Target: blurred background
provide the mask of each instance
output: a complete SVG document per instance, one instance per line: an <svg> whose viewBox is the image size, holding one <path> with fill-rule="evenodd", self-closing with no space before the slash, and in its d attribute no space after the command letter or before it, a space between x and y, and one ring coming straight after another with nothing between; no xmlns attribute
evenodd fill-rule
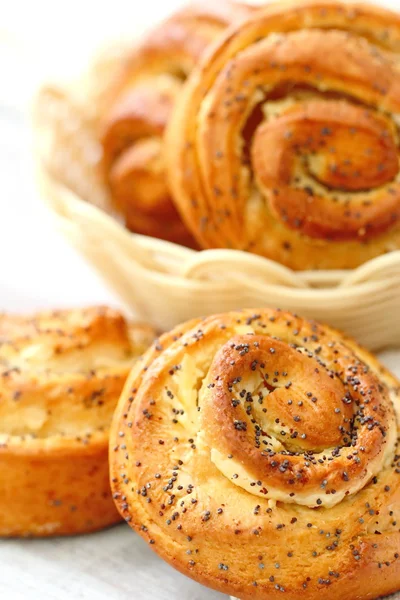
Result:
<svg viewBox="0 0 400 600"><path fill-rule="evenodd" d="M185 0L114 0L110 2L100 2L93 0L70 0L66 4L49 0L14 0L2 4L0 27L0 70L2 77L0 88L0 252L1 260L0 283L0 310L23 310L46 306L107 302L118 305L99 279L56 232L45 207L41 204L35 186L29 118L30 102L40 83L50 80L68 80L83 70L99 47L109 41L121 38L134 38L183 4ZM381 0L378 4L399 8L399 0ZM252 0L260 4L265 0Z"/></svg>
<svg viewBox="0 0 400 600"><path fill-rule="evenodd" d="M110 2L96 2L92 0L71 0L67 3L38 0L31 2L24 0L2 3L0 27L0 70L2 77L0 88L0 310L32 310L38 307L106 302L118 305L99 279L56 232L45 207L41 204L35 186L29 118L32 97L40 84L48 80L65 80L74 77L88 64L96 50L109 40L123 37L132 38L139 34L183 4L184 0L114 0Z"/></svg>

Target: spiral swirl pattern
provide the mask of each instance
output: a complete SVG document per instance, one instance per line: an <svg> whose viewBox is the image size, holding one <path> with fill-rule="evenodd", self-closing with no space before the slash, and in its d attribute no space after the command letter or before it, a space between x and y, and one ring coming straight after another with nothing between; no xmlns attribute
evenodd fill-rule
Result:
<svg viewBox="0 0 400 600"><path fill-rule="evenodd" d="M250 251L279 261L295 269L320 268L353 268L371 258L400 247L400 190L398 126L400 111L400 19L398 15L370 6L326 0L307 0L266 8L226 34L192 74L169 127L170 161L170 181L178 205L188 225L204 247L231 247Z"/></svg>
<svg viewBox="0 0 400 600"><path fill-rule="evenodd" d="M165 153L163 134L173 107L182 90L184 81L207 47L225 27L249 14L251 7L224 1L216 5L197 3L182 10L160 25L145 38L130 56L114 89L110 90L110 105L106 108L101 128L105 170L115 204L125 216L128 227L137 232L193 246L194 241L183 224L171 199L164 169Z"/></svg>
<svg viewBox="0 0 400 600"><path fill-rule="evenodd" d="M230 313L187 323L161 338L147 354L142 364L133 372L122 395L112 426L110 456L114 498L123 517L169 562L198 581L241 598L271 599L285 591L288 598L297 598L306 587L309 598L319 597L323 587L327 599L346 599L374 597L400 588L400 560L395 548L400 542L400 456L397 448L400 419L399 383L368 353L333 330L285 312L265 309ZM384 561L386 579L370 582Z"/></svg>

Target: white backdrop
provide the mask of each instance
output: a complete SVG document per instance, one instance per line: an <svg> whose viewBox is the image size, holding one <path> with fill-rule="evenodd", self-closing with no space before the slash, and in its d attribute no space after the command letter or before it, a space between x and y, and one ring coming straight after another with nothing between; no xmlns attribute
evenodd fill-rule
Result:
<svg viewBox="0 0 400 600"><path fill-rule="evenodd" d="M29 100L39 83L48 77L68 77L83 67L95 50L105 39L141 31L180 5L183 0L71 0L62 3L54 0L0 0L0 251L0 310L30 310L46 306L67 306L103 302L118 305L118 300L107 291L100 280L53 229L51 221L36 192L33 176L28 118ZM223 597L190 581L162 563L126 525L86 537L49 541L0 541L0 596L6 600L150 600L215 600ZM397 363L400 356L393 351L384 356L385 361L400 373ZM386 0L385 5L399 8L399 0Z"/></svg>

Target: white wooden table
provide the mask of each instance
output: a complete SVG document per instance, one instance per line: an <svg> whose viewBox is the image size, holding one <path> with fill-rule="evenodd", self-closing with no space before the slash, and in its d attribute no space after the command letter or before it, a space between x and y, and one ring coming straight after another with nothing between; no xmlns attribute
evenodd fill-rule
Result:
<svg viewBox="0 0 400 600"><path fill-rule="evenodd" d="M180 0L147 0L143 2L115 0L111 3L88 0L69 0L68 4L47 0L14 0L1 6L0 33L0 162L0 310L22 311L45 307L108 303L118 306L118 302L104 286L101 281L54 230L49 216L40 201L34 184L27 110L29 100L35 87L47 76L72 74L78 70L105 36L111 38L121 32L138 31L180 4ZM224 596L206 589L174 571L155 556L145 544L124 524L97 534L66 539L25 541L11 540L0 541L0 597L6 600L176 600L216 600ZM386 353L383 358L400 376L400 351ZM398 0L386 3L395 7Z"/></svg>

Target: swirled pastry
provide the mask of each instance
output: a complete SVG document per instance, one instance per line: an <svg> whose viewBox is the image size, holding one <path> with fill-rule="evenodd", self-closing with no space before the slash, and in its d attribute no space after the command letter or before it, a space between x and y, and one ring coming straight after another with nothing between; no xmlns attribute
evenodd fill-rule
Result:
<svg viewBox="0 0 400 600"><path fill-rule="evenodd" d="M30 318L6 315L0 315L0 536L41 536L87 532L115 523L119 517L112 500L109 485L107 452L109 428L112 414L134 359L148 347L154 337L153 329L144 325L129 325L119 313L107 308L91 308L84 310L44 312Z"/></svg>
<svg viewBox="0 0 400 600"><path fill-rule="evenodd" d="M275 260L295 269L326 268L353 268L376 256L400 248L400 191L398 127L400 112L400 16L370 5L338 2L334 0L307 0L298 2L285 2L265 8L222 37L193 73L176 107L168 133L170 182L178 206L188 225L204 247L228 247L250 251Z"/></svg>
<svg viewBox="0 0 400 600"><path fill-rule="evenodd" d="M134 368L119 402L112 426L110 453L112 484L118 509L128 522L165 560L197 581L243 600L299 599L357 600L371 599L400 589L400 456L398 442L400 427L400 383L370 354L338 332L283 311L264 309L229 313L187 323L165 335L146 353L143 363Z"/></svg>
<svg viewBox="0 0 400 600"><path fill-rule="evenodd" d="M211 3L199 2L181 10L159 26L144 39L132 54L111 93L110 105L105 111L102 126L102 140L104 155L104 164L113 199L116 205L125 217L127 226L132 230L144 234L192 246L195 242L181 220L170 196L164 168L166 150L163 140L163 134L173 106L182 89L184 81L207 47L228 24L235 22L249 14L251 8L224 0Z"/></svg>

